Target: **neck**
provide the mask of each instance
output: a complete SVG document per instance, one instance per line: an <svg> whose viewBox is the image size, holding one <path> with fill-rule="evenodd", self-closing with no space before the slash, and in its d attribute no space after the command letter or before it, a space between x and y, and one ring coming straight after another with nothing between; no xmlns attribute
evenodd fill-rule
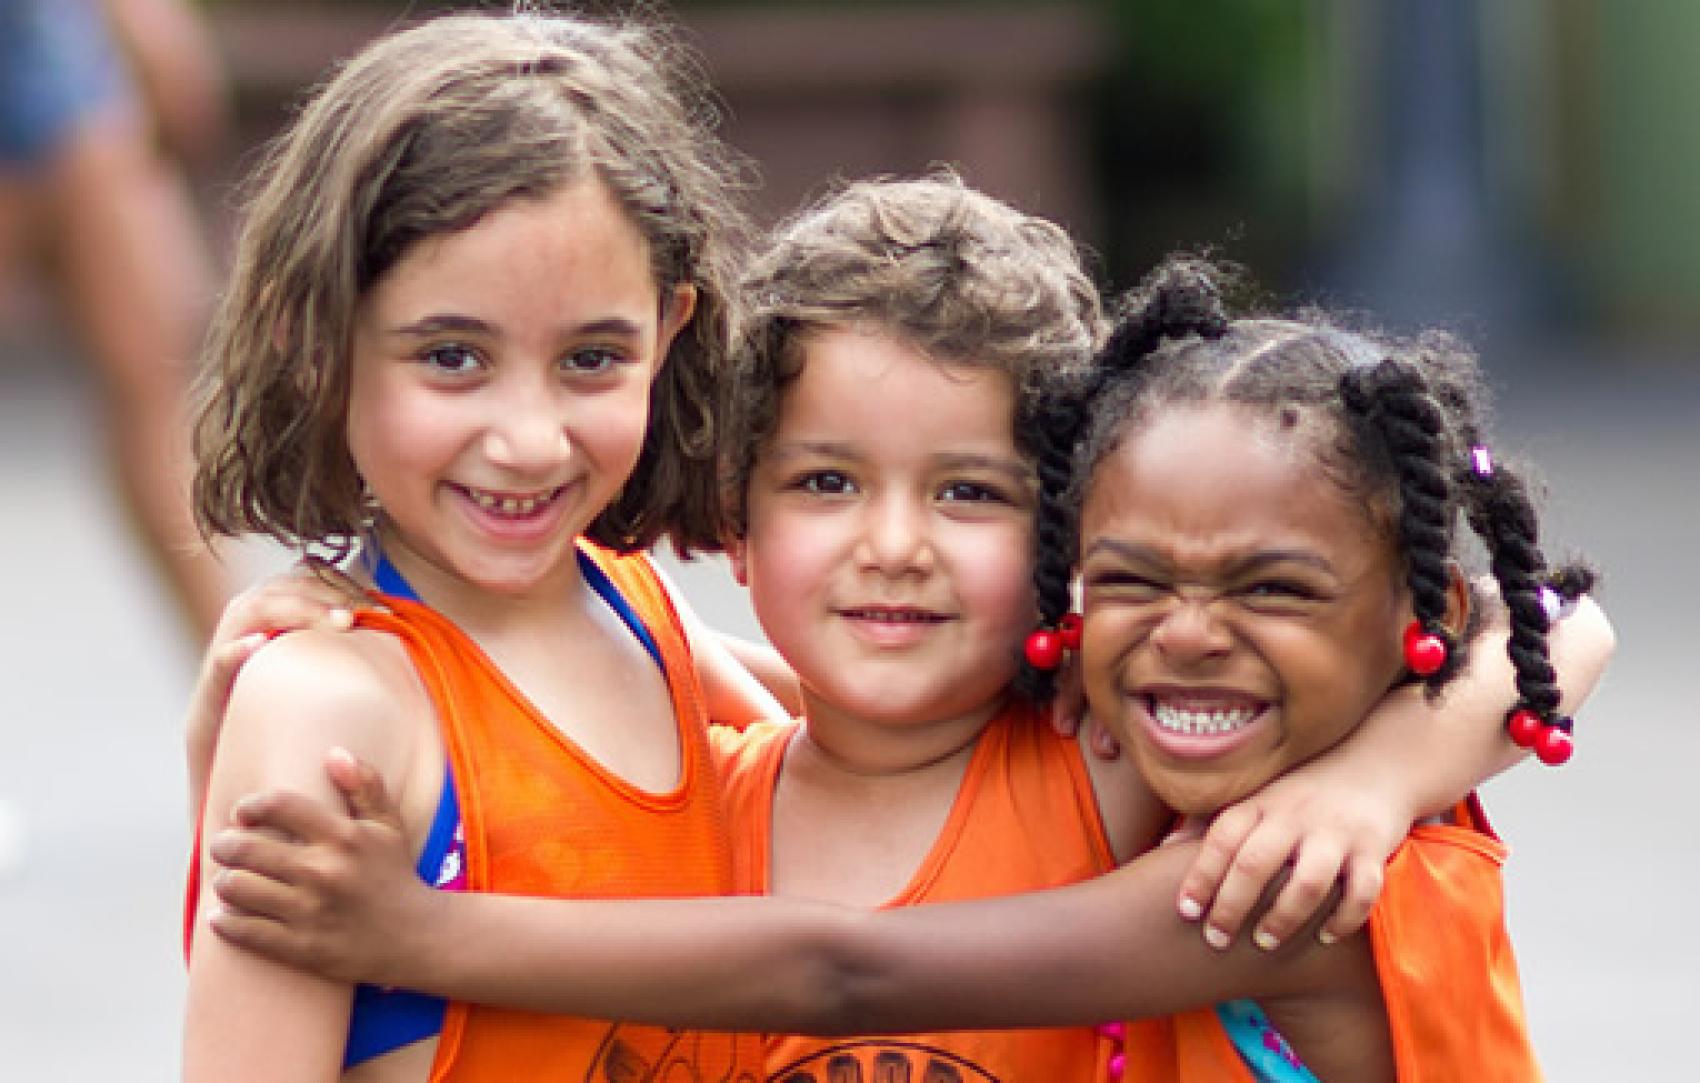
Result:
<svg viewBox="0 0 1700 1083"><path fill-rule="evenodd" d="M989 722L1007 705L1008 695L1002 695L963 715L934 720L910 720L861 716L819 699L804 688L804 728L792 750L792 759L804 758L817 770L871 781L920 774L964 760Z"/></svg>
<svg viewBox="0 0 1700 1083"><path fill-rule="evenodd" d="M589 592L573 551L551 574L523 593L508 593L486 589L469 582L421 554L389 530L376 541L374 554L386 557L422 601L451 620L466 633L479 640L508 633L560 627L581 615Z"/></svg>

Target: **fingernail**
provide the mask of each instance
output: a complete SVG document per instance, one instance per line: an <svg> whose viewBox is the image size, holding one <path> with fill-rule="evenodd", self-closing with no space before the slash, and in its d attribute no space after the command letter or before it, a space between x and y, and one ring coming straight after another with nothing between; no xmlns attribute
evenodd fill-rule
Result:
<svg viewBox="0 0 1700 1083"><path fill-rule="evenodd" d="M1254 943L1261 949L1265 951L1272 951L1279 947L1280 940L1265 929L1258 929L1254 935Z"/></svg>
<svg viewBox="0 0 1700 1083"><path fill-rule="evenodd" d="M1226 949L1232 941L1227 932L1213 925L1206 927L1203 934L1206 941L1211 947L1219 950Z"/></svg>
<svg viewBox="0 0 1700 1083"><path fill-rule="evenodd" d="M1183 896L1178 900L1177 908L1180 915L1185 921L1196 921L1203 916L1203 907L1199 901L1190 896Z"/></svg>
<svg viewBox="0 0 1700 1083"><path fill-rule="evenodd" d="M344 608L335 608L330 611L329 620L335 627L347 629L354 624L354 615L351 610Z"/></svg>
<svg viewBox="0 0 1700 1083"><path fill-rule="evenodd" d="M1318 941L1325 946L1333 945L1337 942L1338 938L1329 928L1324 928L1318 931Z"/></svg>
<svg viewBox="0 0 1700 1083"><path fill-rule="evenodd" d="M216 861L225 861L228 855L228 849L232 845L231 834L227 832L219 832L208 843L208 853Z"/></svg>

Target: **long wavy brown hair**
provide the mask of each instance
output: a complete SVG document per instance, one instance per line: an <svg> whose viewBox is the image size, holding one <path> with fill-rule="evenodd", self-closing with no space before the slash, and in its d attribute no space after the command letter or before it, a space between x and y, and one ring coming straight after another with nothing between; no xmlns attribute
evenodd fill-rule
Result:
<svg viewBox="0 0 1700 1083"><path fill-rule="evenodd" d="M589 175L604 183L646 239L660 297L680 283L695 286L698 300L692 323L676 339L654 385L646 440L629 483L586 531L592 541L625 550L647 546L667 533L682 550L714 546L717 536L715 395L726 353L737 259L745 233L739 202L747 168L714 134L715 112L692 56L660 23L595 19L534 9L511 14L462 14L438 18L379 39L346 62L310 99L287 131L271 145L251 179L232 275L211 327L196 394L194 503L199 521L208 534L262 533L294 547L345 556L356 542L366 513L362 482L348 451L345 431L354 321L361 297L420 239L464 229L514 199L536 199Z"/></svg>

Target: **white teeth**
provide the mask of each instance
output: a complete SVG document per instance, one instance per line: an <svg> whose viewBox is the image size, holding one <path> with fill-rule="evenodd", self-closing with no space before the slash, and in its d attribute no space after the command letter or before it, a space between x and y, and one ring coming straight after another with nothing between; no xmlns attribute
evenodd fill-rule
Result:
<svg viewBox="0 0 1700 1083"><path fill-rule="evenodd" d="M1160 727L1169 731L1189 735L1202 735L1228 733L1244 726L1258 715L1258 710L1248 706L1199 710L1183 708L1161 701L1155 701L1152 706L1152 714Z"/></svg>
<svg viewBox="0 0 1700 1083"><path fill-rule="evenodd" d="M486 510L497 511L503 514L514 516L530 514L555 496L554 490L541 496L525 497L500 496L474 489L466 490L478 505Z"/></svg>
<svg viewBox="0 0 1700 1083"><path fill-rule="evenodd" d="M930 623L936 621L937 617L931 613L909 610L860 609L850 611L852 616L860 619L881 621L895 623Z"/></svg>

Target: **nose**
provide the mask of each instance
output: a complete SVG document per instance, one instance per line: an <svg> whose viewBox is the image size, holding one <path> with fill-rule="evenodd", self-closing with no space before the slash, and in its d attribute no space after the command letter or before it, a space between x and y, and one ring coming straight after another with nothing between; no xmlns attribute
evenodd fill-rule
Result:
<svg viewBox="0 0 1700 1083"><path fill-rule="evenodd" d="M931 571L934 563L934 552L928 516L925 509L918 508L898 494L891 494L885 498L869 501L865 509L857 555L859 566L891 575Z"/></svg>
<svg viewBox="0 0 1700 1083"><path fill-rule="evenodd" d="M484 453L494 465L518 474L542 473L553 469L571 454L567 410L550 390L516 385L511 393L493 398L491 414L486 421Z"/></svg>
<svg viewBox="0 0 1700 1083"><path fill-rule="evenodd" d="M1231 649L1232 641L1231 633L1216 611L1216 598L1175 595L1152 633L1152 644L1178 664L1195 663L1224 657Z"/></svg>

